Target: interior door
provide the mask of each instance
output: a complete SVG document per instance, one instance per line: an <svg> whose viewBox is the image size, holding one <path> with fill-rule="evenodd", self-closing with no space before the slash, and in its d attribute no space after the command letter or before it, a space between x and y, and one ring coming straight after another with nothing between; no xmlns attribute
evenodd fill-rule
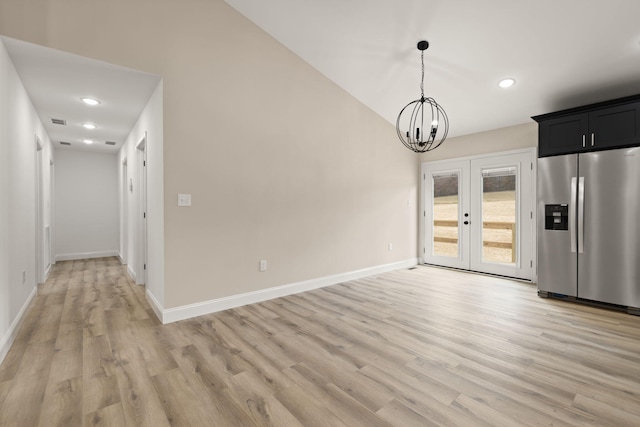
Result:
<svg viewBox="0 0 640 427"><path fill-rule="evenodd" d="M424 232L423 259L425 263L531 280L533 276L533 239L534 227L533 208L535 197L533 182L533 151L529 150L525 152L428 163L423 166L423 182L425 207L423 228Z"/></svg>

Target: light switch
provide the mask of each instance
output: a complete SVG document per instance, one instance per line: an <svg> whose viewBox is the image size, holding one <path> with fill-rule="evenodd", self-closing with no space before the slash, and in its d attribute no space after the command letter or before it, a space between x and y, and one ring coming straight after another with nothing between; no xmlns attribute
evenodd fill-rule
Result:
<svg viewBox="0 0 640 427"><path fill-rule="evenodd" d="M178 194L178 206L185 207L190 207L191 205L191 194Z"/></svg>

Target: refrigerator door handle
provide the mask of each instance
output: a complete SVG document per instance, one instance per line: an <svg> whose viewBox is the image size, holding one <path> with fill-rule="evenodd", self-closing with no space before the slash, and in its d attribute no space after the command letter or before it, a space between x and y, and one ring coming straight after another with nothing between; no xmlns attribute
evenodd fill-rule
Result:
<svg viewBox="0 0 640 427"><path fill-rule="evenodd" d="M584 182L584 177L579 177L578 194L578 234L577 238L578 242L578 253L584 253L584 191L585 187Z"/></svg>
<svg viewBox="0 0 640 427"><path fill-rule="evenodd" d="M571 181L571 196L569 206L569 222L568 226L570 231L570 248L572 253L575 253L577 251L576 232L576 226L575 222L576 218L576 212L575 208L577 197L577 178L572 176Z"/></svg>

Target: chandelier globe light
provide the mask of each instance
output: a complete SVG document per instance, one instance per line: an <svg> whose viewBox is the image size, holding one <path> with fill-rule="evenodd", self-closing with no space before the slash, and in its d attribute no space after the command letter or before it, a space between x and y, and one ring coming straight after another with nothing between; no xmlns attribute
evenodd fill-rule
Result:
<svg viewBox="0 0 640 427"><path fill-rule="evenodd" d="M447 136L449 128L449 121L446 113L440 104L430 97L425 97L424 92L424 52L429 46L428 41L419 41L416 48L421 52L422 75L420 88L421 92L420 98L409 103L401 110L397 118L396 127L398 137L405 146L416 153L421 153L431 151L439 147L445 140Z"/></svg>

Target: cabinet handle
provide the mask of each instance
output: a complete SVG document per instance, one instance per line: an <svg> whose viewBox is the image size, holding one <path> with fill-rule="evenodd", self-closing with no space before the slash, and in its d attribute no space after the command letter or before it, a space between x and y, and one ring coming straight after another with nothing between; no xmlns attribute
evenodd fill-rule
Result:
<svg viewBox="0 0 640 427"><path fill-rule="evenodd" d="M593 132L591 135L591 146L593 147L595 143L595 137Z"/></svg>
<svg viewBox="0 0 640 427"><path fill-rule="evenodd" d="M586 141L585 143L586 137L584 133L582 136L582 145L584 149L586 146Z"/></svg>

